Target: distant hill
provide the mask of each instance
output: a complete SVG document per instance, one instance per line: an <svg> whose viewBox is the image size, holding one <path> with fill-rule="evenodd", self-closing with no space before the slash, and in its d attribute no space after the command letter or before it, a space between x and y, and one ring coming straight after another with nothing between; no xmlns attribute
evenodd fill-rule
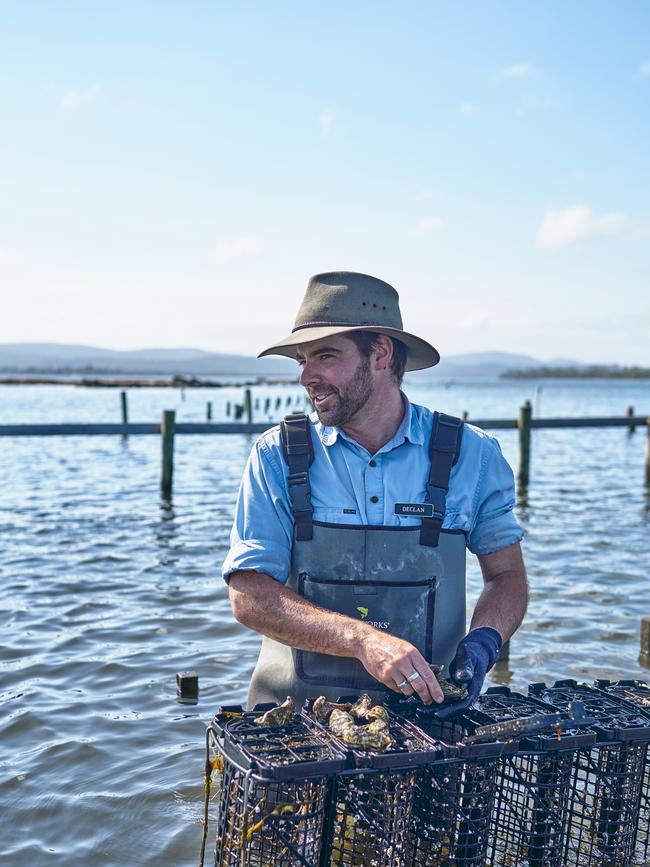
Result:
<svg viewBox="0 0 650 867"><path fill-rule="evenodd" d="M0 344L0 371L5 373L92 374L104 375L127 374L201 376L274 376L294 378L299 374L295 362L281 357L266 357L259 359L249 356L210 352L189 348L172 349L156 348L131 351L115 350L87 346L51 343ZM437 367L417 375L424 377L447 378L464 377L498 377L507 371L571 365L581 367L579 363L565 359L547 362L530 356L495 351L461 354L444 357Z"/></svg>
<svg viewBox="0 0 650 867"><path fill-rule="evenodd" d="M158 348L130 351L115 350L77 345L49 343L18 343L14 344L0 344L0 371L11 373L153 374L166 375L220 376L227 375L297 377L298 371L295 362L279 357L258 359L254 357L220 353L214 353L193 349L166 349Z"/></svg>

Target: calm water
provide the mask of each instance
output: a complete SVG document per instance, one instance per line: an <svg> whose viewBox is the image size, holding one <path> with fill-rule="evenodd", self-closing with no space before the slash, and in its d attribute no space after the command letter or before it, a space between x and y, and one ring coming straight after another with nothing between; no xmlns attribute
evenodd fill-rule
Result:
<svg viewBox="0 0 650 867"><path fill-rule="evenodd" d="M200 838L204 727L220 702L243 701L259 642L232 620L220 576L239 477L253 438L242 435L178 438L173 503L161 502L158 493L159 443L156 437L0 439L0 626L0 805L2 812L0 859L6 865L195 865ZM526 622L511 644L510 662L494 671L492 680L521 688L538 679L649 676L638 660L639 617L650 614L650 493L643 483L645 432L629 436L625 430L539 431L534 434L531 485L517 512L527 531L525 550L533 596ZM446 411L478 417L514 417L518 406L529 397L543 415L621 415L630 403L642 414L650 414L650 387L647 383L597 382L544 383L538 395L535 383L459 382L427 386L415 376L406 388L411 398ZM119 396L116 390L36 387L0 387L0 424L33 421L119 421ZM146 389L129 392L131 421L155 421L163 408L176 408L179 420L202 420L207 399L214 402L214 419L224 418L226 401L239 397L235 391L180 391ZM200 672L201 696L197 706L179 705L175 692L175 672L191 668ZM256 390L260 399L292 396L292 406L299 391L294 387ZM470 602L475 600L481 581L474 561L468 567ZM515 432L499 433L508 460L516 459Z"/></svg>

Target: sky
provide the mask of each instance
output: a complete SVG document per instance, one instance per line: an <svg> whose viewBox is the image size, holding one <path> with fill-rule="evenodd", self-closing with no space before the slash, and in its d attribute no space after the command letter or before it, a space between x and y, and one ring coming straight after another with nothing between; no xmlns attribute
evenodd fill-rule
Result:
<svg viewBox="0 0 650 867"><path fill-rule="evenodd" d="M650 5L646 2L407 2L164 2L0 2L0 342L67 342L115 348L182 347L253 354L289 333L310 275L329 270L365 271L398 288L405 328L432 342L443 354L497 350L591 362L650 365Z"/></svg>

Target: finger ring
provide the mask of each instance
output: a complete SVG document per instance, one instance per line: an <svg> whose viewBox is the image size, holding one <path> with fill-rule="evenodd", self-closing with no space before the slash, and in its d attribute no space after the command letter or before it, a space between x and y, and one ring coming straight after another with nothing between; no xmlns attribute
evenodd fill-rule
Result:
<svg viewBox="0 0 650 867"><path fill-rule="evenodd" d="M397 685L399 689L403 689L409 685L408 679L406 679L397 684Z"/></svg>
<svg viewBox="0 0 650 867"><path fill-rule="evenodd" d="M415 671L406 679L409 683L414 681L421 676L419 672Z"/></svg>

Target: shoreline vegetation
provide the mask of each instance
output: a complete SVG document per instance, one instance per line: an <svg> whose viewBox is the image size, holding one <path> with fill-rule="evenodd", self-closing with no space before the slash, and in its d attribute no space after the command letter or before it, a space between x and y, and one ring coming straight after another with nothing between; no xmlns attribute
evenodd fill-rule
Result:
<svg viewBox="0 0 650 867"><path fill-rule="evenodd" d="M217 388L242 388L256 386L269 386L295 384L297 380L289 378L275 378L259 377L236 381L219 381L194 377L177 376L166 378L141 378L125 376L121 378L55 378L51 376L4 376L0 375L0 385L62 385L83 387L130 388Z"/></svg>
<svg viewBox="0 0 650 867"><path fill-rule="evenodd" d="M540 367L506 371L500 374L500 378L505 379L650 379L650 368L644 368L639 366L619 367L614 367L602 365L591 365L583 367Z"/></svg>

